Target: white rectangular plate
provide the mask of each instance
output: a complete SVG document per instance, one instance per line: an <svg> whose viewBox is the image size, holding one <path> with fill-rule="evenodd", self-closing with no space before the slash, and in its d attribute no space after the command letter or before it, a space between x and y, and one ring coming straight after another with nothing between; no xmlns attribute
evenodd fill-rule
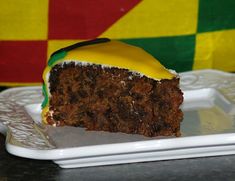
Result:
<svg viewBox="0 0 235 181"><path fill-rule="evenodd" d="M120 133L115 133L91 131L86 131L82 128L68 127L63 127L57 128L42 125L40 114L41 110L40 105L43 99L41 89L41 87L31 87L15 88L9 89L0 93L0 131L7 135L6 142L6 147L9 153L19 156L28 158L46 160L52 160L63 168L85 167L92 166L151 161L210 156L235 154L235 74L232 74L214 70L202 70L200 71L185 72L180 74L181 79L180 86L184 93L184 102L182 106L184 114L184 119L181 125L182 136L178 138L172 137L161 137L149 138L138 135L132 135Z"/></svg>

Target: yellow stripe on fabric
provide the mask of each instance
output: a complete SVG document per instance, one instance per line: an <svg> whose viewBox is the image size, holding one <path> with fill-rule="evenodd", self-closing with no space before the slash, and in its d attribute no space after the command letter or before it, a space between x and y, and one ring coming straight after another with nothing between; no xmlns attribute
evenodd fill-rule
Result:
<svg viewBox="0 0 235 181"><path fill-rule="evenodd" d="M191 0L190 2L187 0L154 0L143 0L135 7L129 12L120 19L114 24L105 32L100 37L118 38L116 39L125 38L129 38L160 37L164 36L187 35L196 33L197 24L198 16L198 0Z"/></svg>
<svg viewBox="0 0 235 181"><path fill-rule="evenodd" d="M3 40L43 40L47 39L48 23L48 0L12 0L6 1L2 0L0 7L0 26L1 24L0 33L0 39Z"/></svg>
<svg viewBox="0 0 235 181"><path fill-rule="evenodd" d="M225 71L231 71L229 72L235 71L235 53L234 49L235 45L235 30L225 30L221 31L204 33L197 34L196 41L196 48L195 53L194 64L193 69L202 69L206 68L217 69Z"/></svg>
<svg viewBox="0 0 235 181"><path fill-rule="evenodd" d="M213 67L213 60L212 56L213 48L213 41L210 37L203 33L204 34L197 34L196 37L195 53L194 60L193 68L194 70L201 69L209 69Z"/></svg>

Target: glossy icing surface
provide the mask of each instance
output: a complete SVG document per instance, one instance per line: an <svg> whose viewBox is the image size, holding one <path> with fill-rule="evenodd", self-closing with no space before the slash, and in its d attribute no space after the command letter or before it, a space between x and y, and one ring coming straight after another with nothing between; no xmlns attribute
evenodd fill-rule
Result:
<svg viewBox="0 0 235 181"><path fill-rule="evenodd" d="M133 46L117 41L110 41L108 42L102 43L85 46L80 47L67 52L66 51L62 51L55 55L51 57L49 61L49 65L52 66L55 64L70 61L84 62L94 64L99 64L108 66L113 67L129 69L129 70L137 72L146 76L157 80L162 79L172 79L175 75L170 72L169 70L165 69L163 65L152 56L140 48Z"/></svg>

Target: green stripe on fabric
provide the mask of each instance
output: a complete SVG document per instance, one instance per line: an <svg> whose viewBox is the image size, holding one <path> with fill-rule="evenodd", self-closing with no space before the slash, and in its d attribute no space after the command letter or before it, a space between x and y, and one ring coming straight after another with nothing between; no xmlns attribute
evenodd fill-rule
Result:
<svg viewBox="0 0 235 181"><path fill-rule="evenodd" d="M224 1L218 0L200 0L199 3L198 32L216 31L219 30L230 29L235 28L235 0L222 0Z"/></svg>
<svg viewBox="0 0 235 181"><path fill-rule="evenodd" d="M122 39L120 40L129 44L141 47L151 54L162 63L165 67L169 69L173 69L179 72L187 71L192 70L193 62L194 58L195 42L195 35L189 35L185 36L166 37L156 38L151 38L129 39Z"/></svg>

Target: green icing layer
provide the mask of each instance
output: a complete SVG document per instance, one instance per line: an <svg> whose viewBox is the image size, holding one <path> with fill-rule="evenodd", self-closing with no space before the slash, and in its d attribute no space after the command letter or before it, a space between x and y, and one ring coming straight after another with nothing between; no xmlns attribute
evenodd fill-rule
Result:
<svg viewBox="0 0 235 181"><path fill-rule="evenodd" d="M42 108L45 108L48 103L49 97L48 99L48 94L46 89L46 85L44 84L43 83L42 90L44 97L44 99L41 105Z"/></svg>
<svg viewBox="0 0 235 181"><path fill-rule="evenodd" d="M63 51L59 52L51 56L48 62L48 66L50 66L50 67L60 59L64 58L67 54L67 52L66 51Z"/></svg>
<svg viewBox="0 0 235 181"><path fill-rule="evenodd" d="M50 66L50 67L58 60L65 57L68 51L70 51L79 47L80 47L96 44L109 42L111 40L107 38L97 38L97 39L85 41L83 42L79 42L69 46L56 51L56 52L53 53L48 62L48 66Z"/></svg>
<svg viewBox="0 0 235 181"><path fill-rule="evenodd" d="M57 61L63 58L67 55L67 52L66 51L62 51L60 52L59 52L51 56L48 62L48 66L52 67ZM44 95L44 99L42 104L41 105L42 108L45 108L47 105L49 101L49 99L46 86L45 83L44 83L42 87L42 90Z"/></svg>

